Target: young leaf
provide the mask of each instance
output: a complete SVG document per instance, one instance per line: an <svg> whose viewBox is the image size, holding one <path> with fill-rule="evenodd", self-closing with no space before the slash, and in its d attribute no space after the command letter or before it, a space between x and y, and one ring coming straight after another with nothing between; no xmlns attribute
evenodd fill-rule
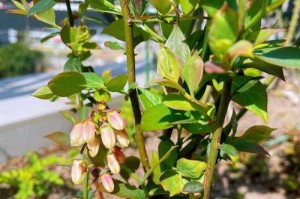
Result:
<svg viewBox="0 0 300 199"><path fill-rule="evenodd" d="M200 4L204 10L208 13L208 16L213 17L216 13L222 6L225 0L202 0L200 3Z"/></svg>
<svg viewBox="0 0 300 199"><path fill-rule="evenodd" d="M181 95L173 93L172 93L163 97L163 101L162 99L163 104L170 108L177 110L190 111L194 111L196 110L192 103L186 99L186 98Z"/></svg>
<svg viewBox="0 0 300 199"><path fill-rule="evenodd" d="M171 123L177 121L188 119L184 114L184 113L185 112L172 110L166 106L162 104L158 104L146 110L142 116L141 125L141 130L144 131L151 131L167 129L173 126Z"/></svg>
<svg viewBox="0 0 300 199"><path fill-rule="evenodd" d="M198 8L198 4L199 0L180 0L180 4L183 12L185 14L183 15L188 15Z"/></svg>
<svg viewBox="0 0 300 199"><path fill-rule="evenodd" d="M184 185L181 177L177 172L170 170L162 174L161 179L160 177L161 184L164 189L165 190L170 192L169 196L171 197L177 194L181 193L181 192L183 189Z"/></svg>
<svg viewBox="0 0 300 199"><path fill-rule="evenodd" d="M82 73L84 77L86 82L85 86L89 88L96 88L100 89L102 88L106 88L102 79L97 73L89 72L91 73Z"/></svg>
<svg viewBox="0 0 300 199"><path fill-rule="evenodd" d="M234 158L238 157L238 153L237 149L233 146L229 144L225 143L223 143L220 147L220 153L221 157L224 157L225 153L226 154L232 159L236 159Z"/></svg>
<svg viewBox="0 0 300 199"><path fill-rule="evenodd" d="M248 142L253 143L257 143L262 142L266 140L270 137L270 135L275 129L267 126L257 125L258 126L254 126L250 127L241 137L237 138L241 140L246 140Z"/></svg>
<svg viewBox="0 0 300 199"><path fill-rule="evenodd" d="M64 67L64 71L74 71L81 72L82 70L82 66L81 61L77 58L79 57L73 56L65 63Z"/></svg>
<svg viewBox="0 0 300 199"><path fill-rule="evenodd" d="M252 44L248 41L244 40L241 40L239 41L229 48L229 55L232 57L240 57L238 56L245 57L253 57L253 52L254 48Z"/></svg>
<svg viewBox="0 0 300 199"><path fill-rule="evenodd" d="M232 100L256 114L260 117L266 122L268 121L267 106L267 95L265 87L258 81L255 85L248 89L247 91L235 94L232 98Z"/></svg>
<svg viewBox="0 0 300 199"><path fill-rule="evenodd" d="M32 95L33 96L40 99L50 99L56 96L55 95L51 90L50 90L48 86L44 86L35 91Z"/></svg>
<svg viewBox="0 0 300 199"><path fill-rule="evenodd" d="M189 58L187 62L183 68L182 73L183 78L187 84L191 95L194 96L194 94L198 87L203 76L204 65L202 60L196 52L191 58Z"/></svg>
<svg viewBox="0 0 300 199"><path fill-rule="evenodd" d="M159 143L158 150L159 159L161 159L166 156L165 155L169 153L168 157L163 161L160 163L160 167L162 171L163 172L174 167L178 158L178 152L177 150L173 150L174 147L176 147L174 143L170 140L166 139L164 140L163 140ZM172 150L170 154L169 151L171 150Z"/></svg>
<svg viewBox="0 0 300 199"><path fill-rule="evenodd" d="M160 51L158 55L158 66L157 66L162 76L167 79L177 83L179 79L180 75L181 65L179 61L178 61L176 57L169 48L163 46Z"/></svg>
<svg viewBox="0 0 300 199"><path fill-rule="evenodd" d="M66 97L80 92L80 91L84 89L84 86L86 83L85 77L80 73L78 72L70 71L68 72L64 72L57 75L48 83L48 86L53 93L57 95L62 97Z"/></svg>
<svg viewBox="0 0 300 199"><path fill-rule="evenodd" d="M300 49L293 47L276 47L274 48L269 48L259 49L255 51L254 52L256 58L264 62L278 66L286 68L294 68L299 69L300 67L300 63L299 59L300 55Z"/></svg>
<svg viewBox="0 0 300 199"><path fill-rule="evenodd" d="M148 110L151 107L155 105L163 103L162 102L162 96L157 93L153 92L150 90L145 89L141 88L138 88L138 94L140 103L144 110Z"/></svg>
<svg viewBox="0 0 300 199"><path fill-rule="evenodd" d="M68 111L59 111L63 116L74 124L76 123L76 120L74 116Z"/></svg>
<svg viewBox="0 0 300 199"><path fill-rule="evenodd" d="M190 181L188 182L184 185L183 192L192 193L200 193L203 189L203 185L198 181Z"/></svg>
<svg viewBox="0 0 300 199"><path fill-rule="evenodd" d="M179 26L175 25L168 39L165 44L165 46L169 48L174 54L179 61L180 61L181 65L185 65L186 62L190 57L191 56L189 47L185 42L185 37L181 30Z"/></svg>
<svg viewBox="0 0 300 199"><path fill-rule="evenodd" d="M258 45L263 43L269 39L272 35L280 32L284 32L286 30L284 29L261 29L261 30L253 32L250 33L248 37L247 35L247 39L253 41L254 43L254 45Z"/></svg>
<svg viewBox="0 0 300 199"><path fill-rule="evenodd" d="M35 17L37 20L41 21L50 25L55 25L56 23L56 19L55 12L53 8L51 8L49 9L44 11L36 14Z"/></svg>
<svg viewBox="0 0 300 199"><path fill-rule="evenodd" d="M44 136L44 137L49 139L60 145L70 147L70 136L64 133L60 132L54 132L52 133Z"/></svg>
<svg viewBox="0 0 300 199"><path fill-rule="evenodd" d="M156 184L160 184L160 183L159 179L162 173L161 169L159 165L157 167L156 164L157 165L159 161L159 157L157 152L156 151L152 151L151 161L150 164L152 169L155 166L156 166L153 171L152 175L153 179L152 177L154 183Z"/></svg>
<svg viewBox="0 0 300 199"><path fill-rule="evenodd" d="M184 89L185 88L180 87L182 86L176 82L170 80L165 79L161 80L155 80L150 83L157 83L163 86L164 86L177 89L177 90L183 94L186 93Z"/></svg>
<svg viewBox="0 0 300 199"><path fill-rule="evenodd" d="M157 10L159 12L163 15L166 15L171 9L171 4L169 0L152 0L152 2L154 6Z"/></svg>
<svg viewBox="0 0 300 199"><path fill-rule="evenodd" d="M28 12L28 16L39 13L43 12L53 7L56 3L54 0L41 0L35 4L30 8Z"/></svg>
<svg viewBox="0 0 300 199"><path fill-rule="evenodd" d="M119 43L111 41L106 41L104 44L105 46L113 50L125 50L124 47L119 44Z"/></svg>
<svg viewBox="0 0 300 199"><path fill-rule="evenodd" d="M191 160L184 158L182 158L177 161L177 166L176 166L178 171L182 176L190 178L199 178L203 173L206 167L206 163L201 161L195 160Z"/></svg>
<svg viewBox="0 0 300 199"><path fill-rule="evenodd" d="M124 74L120 74L122 75L119 75L113 78L109 81L106 84L107 89L112 92L122 92L127 82L128 78L128 76Z"/></svg>
<svg viewBox="0 0 300 199"><path fill-rule="evenodd" d="M107 12L115 14L119 14L120 10L115 7L115 5L108 0L87 0L87 2L92 8L103 12Z"/></svg>

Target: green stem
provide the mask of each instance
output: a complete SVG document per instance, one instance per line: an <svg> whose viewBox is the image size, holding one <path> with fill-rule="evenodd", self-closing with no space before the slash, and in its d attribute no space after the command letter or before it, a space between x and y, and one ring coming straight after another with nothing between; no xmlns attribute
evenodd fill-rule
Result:
<svg viewBox="0 0 300 199"><path fill-rule="evenodd" d="M223 127L224 122L230 100L230 92L232 79L226 81L220 101L215 123L210 145L209 153L208 157L207 166L205 173L204 180L204 192L203 199L209 199L209 195L213 177L214 169L218 155L219 151L220 143Z"/></svg>
<svg viewBox="0 0 300 199"><path fill-rule="evenodd" d="M73 27L74 25L74 20L71 7L70 2L70 0L66 0L66 3L68 15L69 23L70 27Z"/></svg>
<svg viewBox="0 0 300 199"><path fill-rule="evenodd" d="M286 45L291 45L292 43L293 37L294 39L295 34L299 19L300 5L300 0L295 0L294 3L294 7L292 16L290 24L288 30L286 38Z"/></svg>
<svg viewBox="0 0 300 199"><path fill-rule="evenodd" d="M89 171L87 171L84 176L84 191L83 189L84 193L83 191L83 197L84 199L88 199L89 187L88 188L89 178Z"/></svg>
<svg viewBox="0 0 300 199"><path fill-rule="evenodd" d="M128 83L131 84L131 83L135 83L135 76L136 78L135 71L135 58L133 42L133 25L131 21L130 12L128 6L127 0L120 0L120 3L124 20L125 39L126 43L127 66L128 79ZM150 167L149 165L147 153L146 154L145 142L143 134L140 129L141 115L140 107L139 106L137 90L133 89L129 91L129 95L131 102L135 120L136 132L136 140L137 146L142 164L144 168L144 170L148 171Z"/></svg>

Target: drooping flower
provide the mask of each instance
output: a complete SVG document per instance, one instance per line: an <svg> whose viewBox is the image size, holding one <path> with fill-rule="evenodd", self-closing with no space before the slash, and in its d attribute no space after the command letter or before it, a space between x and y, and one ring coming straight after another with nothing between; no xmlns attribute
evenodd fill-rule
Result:
<svg viewBox="0 0 300 199"><path fill-rule="evenodd" d="M86 171L86 166L82 159L75 159L73 162L71 170L71 177L74 184L79 184L83 181L84 175L84 174Z"/></svg>
<svg viewBox="0 0 300 199"><path fill-rule="evenodd" d="M116 158L116 156L112 153L108 153L107 156L107 163L108 167L113 174L118 174L120 172L121 168L119 163Z"/></svg>
<svg viewBox="0 0 300 199"><path fill-rule="evenodd" d="M110 149L114 147L116 143L116 141L115 134L113 129L110 125L106 124L105 124L100 127L101 139L104 146L108 149Z"/></svg>
<svg viewBox="0 0 300 199"><path fill-rule="evenodd" d="M114 188L114 183L112 178L110 174L109 173L105 173L103 174L102 174L100 178L103 186L104 187L106 191L111 192L113 192Z"/></svg>
<svg viewBox="0 0 300 199"><path fill-rule="evenodd" d="M83 124L82 123L78 123L74 125L71 131L70 136L70 140L71 146L79 146L85 143L85 140L84 140L82 132L82 128Z"/></svg>
<svg viewBox="0 0 300 199"><path fill-rule="evenodd" d="M96 125L95 123L89 120L88 120L84 122L82 127L82 131L83 137L85 141L86 142L90 142L94 140L95 139Z"/></svg>
<svg viewBox="0 0 300 199"><path fill-rule="evenodd" d="M111 110L107 112L107 118L108 122L114 129L118 130L122 130L124 129L126 125L125 122L117 110Z"/></svg>
<svg viewBox="0 0 300 199"><path fill-rule="evenodd" d="M97 138L96 137L93 141L87 142L87 148L88 146L90 156L95 157L97 154L99 150L100 144L100 140Z"/></svg>
<svg viewBox="0 0 300 199"><path fill-rule="evenodd" d="M126 131L125 130L125 129L121 130L116 131L116 139L119 144L119 146L123 148L128 147L129 143L130 143L128 135Z"/></svg>

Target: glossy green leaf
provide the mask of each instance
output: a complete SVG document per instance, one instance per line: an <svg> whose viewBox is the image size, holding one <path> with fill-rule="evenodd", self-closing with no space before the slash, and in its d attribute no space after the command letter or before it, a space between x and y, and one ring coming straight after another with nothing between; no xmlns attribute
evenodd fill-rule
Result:
<svg viewBox="0 0 300 199"><path fill-rule="evenodd" d="M60 145L70 147L70 136L67 134L60 132L54 132L52 133L44 136L44 137L51 140Z"/></svg>
<svg viewBox="0 0 300 199"><path fill-rule="evenodd" d="M159 94L147 89L139 88L138 89L138 94L140 103L144 110L148 110L151 107L155 105L163 103L162 102L162 96Z"/></svg>
<svg viewBox="0 0 300 199"><path fill-rule="evenodd" d="M209 35L208 37L209 41L209 45L214 54L220 58L220 59L227 54L229 48L233 45L236 40L238 36L238 29L239 31L238 22L238 17L237 12L228 7L225 3L222 8L214 15L211 26L209 30Z"/></svg>
<svg viewBox="0 0 300 199"><path fill-rule="evenodd" d="M119 44L119 43L111 41L106 41L104 44L105 46L113 50L125 50L124 47Z"/></svg>
<svg viewBox="0 0 300 199"><path fill-rule="evenodd" d="M92 8L103 12L107 12L117 14L121 11L120 10L116 8L114 4L111 2L107 0L87 0L87 2Z"/></svg>
<svg viewBox="0 0 300 199"><path fill-rule="evenodd" d="M124 164L123 164L121 165L122 167L123 168L123 165L124 165L129 169L129 173L126 169L121 169L120 174L124 180L125 179L127 182L130 177L131 173L133 173L139 168L140 164L140 159L134 156L128 156L130 157L126 157Z"/></svg>
<svg viewBox="0 0 300 199"><path fill-rule="evenodd" d="M174 54L179 61L180 61L181 65L185 65L186 61L191 57L191 55L189 47L185 42L186 39L179 26L175 25L168 39L165 44L165 46L169 48Z"/></svg>
<svg viewBox="0 0 300 199"><path fill-rule="evenodd" d="M86 84L86 80L84 76L80 73L78 72L71 71L67 72L64 72L57 75L52 79L50 81L48 84L48 86L53 93L57 95L62 97L66 97L80 92L80 91L84 89L84 87Z"/></svg>
<svg viewBox="0 0 300 199"><path fill-rule="evenodd" d="M257 143L262 142L268 139L273 131L276 130L273 128L269 128L271 127L260 125L256 125L258 126L253 126L248 129L239 139L246 140L248 142L253 143Z"/></svg>
<svg viewBox="0 0 300 199"><path fill-rule="evenodd" d="M101 88L105 88L105 87L104 83L102 79L97 73L90 72L88 73L82 73L84 76L86 82L85 86L89 88L96 88L100 89Z"/></svg>
<svg viewBox="0 0 300 199"><path fill-rule="evenodd" d="M183 12L185 14L183 15L188 15L198 8L198 6L199 0L180 0L180 4Z"/></svg>
<svg viewBox="0 0 300 199"><path fill-rule="evenodd" d="M255 143L251 143L246 141L247 140L235 139L227 139L226 143L227 143L233 146L239 151L252 153L260 155L268 155L268 152L261 146Z"/></svg>
<svg viewBox="0 0 300 199"><path fill-rule="evenodd" d="M171 140L167 139L164 139L159 143L158 150L159 159L162 159L171 149L171 153L169 153L169 155L164 161L160 163L160 165L162 172L163 172L174 167L178 158L178 152L177 150L172 150L173 149L175 146L175 145Z"/></svg>
<svg viewBox="0 0 300 199"><path fill-rule="evenodd" d="M163 104L158 104L145 111L143 115L142 114L141 127L141 131L151 131L167 129L173 126L171 123L177 121L188 119L184 114L184 113L185 112L172 110Z"/></svg>
<svg viewBox="0 0 300 199"><path fill-rule="evenodd" d="M127 82L128 78L128 76L124 74L120 74L122 75L119 75L115 77L114 77L105 84L108 90L112 92L122 92Z"/></svg>
<svg viewBox="0 0 300 199"><path fill-rule="evenodd" d="M183 78L187 84L191 95L193 96L199 85L201 80L202 80L204 68L204 64L201 58L196 52L192 57L188 59L184 67L183 66L182 74Z"/></svg>
<svg viewBox="0 0 300 199"><path fill-rule="evenodd" d="M257 15L263 9L263 3L265 0L264 1L260 0L252 0L251 5L250 3L250 8L248 10L247 14L245 18L245 24L249 24ZM261 25L261 20L257 20L256 23L255 23L250 27L252 31L255 31L260 29Z"/></svg>
<svg viewBox="0 0 300 199"><path fill-rule="evenodd" d="M39 1L30 8L28 12L28 15L31 15L43 12L53 7L56 3L54 0L41 0Z"/></svg>
<svg viewBox="0 0 300 199"><path fill-rule="evenodd" d="M191 160L184 158L182 158L177 161L177 166L176 166L178 171L182 176L190 178L199 178L203 173L206 167L206 163L201 161L195 160Z"/></svg>
<svg viewBox="0 0 300 199"><path fill-rule="evenodd" d="M232 158L230 159L234 159L239 156L237 149L233 146L229 144L225 143L223 143L222 145L221 143L220 149L220 153L221 157L224 157L225 154L229 156L230 157Z"/></svg>
<svg viewBox="0 0 300 199"><path fill-rule="evenodd" d="M163 104L170 108L177 110L190 111L195 111L195 108L192 103L187 100L186 98L181 95L173 93L172 93L163 97L163 101L162 99Z"/></svg>
<svg viewBox="0 0 300 199"><path fill-rule="evenodd" d="M266 122L268 121L267 106L267 102L268 100L266 90L264 86L258 81L256 84L249 89L247 91L236 94L232 97L232 100L244 107L246 108L260 117Z"/></svg>
<svg viewBox="0 0 300 199"><path fill-rule="evenodd" d="M51 8L49 9L44 11L36 14L35 17L40 21L41 21L50 25L55 25L56 23L56 17L55 12L53 8Z"/></svg>
<svg viewBox="0 0 300 199"><path fill-rule="evenodd" d="M177 194L181 193L181 192L183 189L184 185L181 177L177 172L170 170L162 174L161 179L160 177L161 184L164 189L165 190L170 192L169 196L171 197Z"/></svg>
<svg viewBox="0 0 300 199"><path fill-rule="evenodd" d="M184 185L183 192L192 193L199 193L203 191L203 185L198 181L190 181L188 182Z"/></svg>
<svg viewBox="0 0 300 199"><path fill-rule="evenodd" d="M230 47L228 51L230 56L233 57L240 57L238 56L245 57L253 57L253 52L254 48L252 44L248 41L244 40L240 40L232 46Z"/></svg>
<svg viewBox="0 0 300 199"><path fill-rule="evenodd" d="M249 40L250 40L254 42L254 45L256 45L264 43L266 41L273 35L280 32L284 32L286 30L282 29L262 29L258 31L251 32L247 38Z"/></svg>
<svg viewBox="0 0 300 199"><path fill-rule="evenodd" d="M182 86L176 82L170 80L164 79L162 80L155 80L150 83L157 83L163 86L170 87L170 88L174 88L181 92L182 94L186 92L185 91L184 88L180 87Z"/></svg>
<svg viewBox="0 0 300 199"><path fill-rule="evenodd" d="M157 66L161 75L165 78L172 81L177 83L179 79L180 75L181 65L175 55L168 47L162 46L162 47L158 55L158 66Z"/></svg>
<svg viewBox="0 0 300 199"><path fill-rule="evenodd" d="M286 68L295 68L299 69L300 67L300 63L299 59L300 55L300 50L299 48L291 47L284 47L280 48L274 47L276 48L269 48L259 49L254 52L256 58L259 59L264 62L278 66Z"/></svg>
<svg viewBox="0 0 300 199"><path fill-rule="evenodd" d="M169 0L152 0L152 2L154 6L157 10L159 12L163 15L166 15L171 9L171 4Z"/></svg>
<svg viewBox="0 0 300 199"><path fill-rule="evenodd" d="M51 90L50 90L48 86L44 86L35 91L32 95L33 96L40 99L50 99L56 96L55 95Z"/></svg>
<svg viewBox="0 0 300 199"><path fill-rule="evenodd" d="M81 62L78 58L78 57L73 56L65 63L64 67L64 71L74 71L81 72L82 70L82 66Z"/></svg>

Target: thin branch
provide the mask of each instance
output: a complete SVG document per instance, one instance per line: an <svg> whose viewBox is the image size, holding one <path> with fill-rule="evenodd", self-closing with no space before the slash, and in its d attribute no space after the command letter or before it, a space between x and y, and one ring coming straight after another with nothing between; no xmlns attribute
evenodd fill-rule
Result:
<svg viewBox="0 0 300 199"><path fill-rule="evenodd" d="M69 23L70 27L73 27L74 25L74 20L71 7L70 2L70 0L66 0L66 2L65 2L67 7L68 15Z"/></svg>

